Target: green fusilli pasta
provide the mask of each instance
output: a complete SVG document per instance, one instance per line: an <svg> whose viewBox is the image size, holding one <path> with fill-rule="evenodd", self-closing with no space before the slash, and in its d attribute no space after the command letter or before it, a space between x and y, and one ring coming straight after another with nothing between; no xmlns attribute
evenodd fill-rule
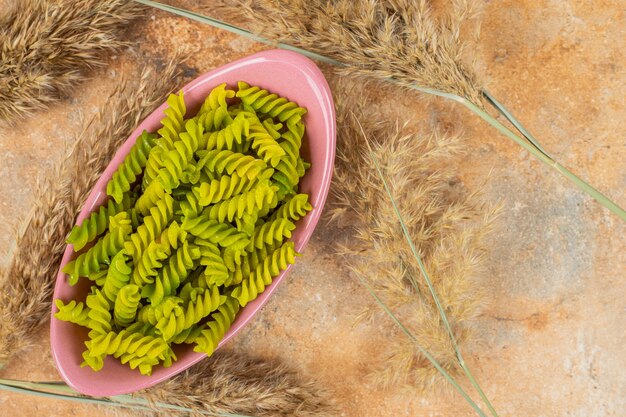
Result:
<svg viewBox="0 0 626 417"><path fill-rule="evenodd" d="M155 366L168 367L177 359L173 349L179 344L192 344L195 351L211 356L233 323L240 309L259 296L278 274L296 260L295 244L289 240L296 229L295 223L313 208L307 195L298 193L298 184L310 165L299 152L305 137L306 109L267 90L240 82L235 89L225 83L215 87L206 98L197 114L188 116L184 93L168 96L164 117L156 134L143 131L105 188L110 199L70 232L68 241L79 254L62 268L72 286L82 277L90 279L91 289L85 300L55 301L57 311L53 317L89 329L81 364L97 371L105 367L105 359L110 356L145 375L150 375Z"/></svg>
<svg viewBox="0 0 626 417"><path fill-rule="evenodd" d="M108 264L111 257L121 250L125 241L131 233L132 229L131 223L126 212L122 212L111 218L108 233L86 252L82 254L75 260L70 262L63 268L63 272L69 275L69 281L70 285L76 285L80 276L87 276L94 272L99 272L102 264Z"/></svg>
<svg viewBox="0 0 626 417"><path fill-rule="evenodd" d="M199 248L185 241L181 247L168 259L168 263L159 271L153 283L146 285L142 291L142 296L148 298L153 305L159 304L165 297L173 294L182 282L197 265L195 261L199 259L201 255Z"/></svg>
<svg viewBox="0 0 626 417"><path fill-rule="evenodd" d="M243 233L239 232L236 228L226 223L221 223L216 220L210 218L203 214L194 218L185 218L182 224L182 228L190 234L196 237L207 240L212 243L220 245L222 247L231 247L234 249L243 249L248 245L249 241L248 237Z"/></svg>
<svg viewBox="0 0 626 417"><path fill-rule="evenodd" d="M132 147L129 153L113 175L111 179L107 184L106 189L107 195L111 196L115 202L120 203L124 194L130 190L132 185L136 182L137 178L142 172L146 165L148 159L148 155L153 146L156 135L144 131L137 140L136 144Z"/></svg>
<svg viewBox="0 0 626 417"><path fill-rule="evenodd" d="M260 293L272 282L272 278L280 273L280 271L286 269L288 265L295 263L295 256L300 255L295 251L293 242L286 242L280 248L276 250L261 263L251 272L249 277L243 279L241 285L234 289L232 293L232 297L236 298L243 308L249 302L257 298Z"/></svg>
<svg viewBox="0 0 626 417"><path fill-rule="evenodd" d="M109 302L99 289L95 289L95 291L87 296L85 304L89 308L88 315L89 320L87 326L90 330L90 336L107 333L111 330L112 326L111 306Z"/></svg>
<svg viewBox="0 0 626 417"><path fill-rule="evenodd" d="M273 199L276 192L276 187L272 186L269 181L263 181L250 190L226 200L217 203L207 208L202 213L210 219L214 219L223 224L225 221L232 222L236 217L241 219L244 214L250 215L261 209Z"/></svg>
<svg viewBox="0 0 626 417"><path fill-rule="evenodd" d="M118 293L114 306L114 319L116 326L125 327L134 322L138 308L139 310L141 296L139 287L135 285L130 284L121 288Z"/></svg>
<svg viewBox="0 0 626 417"><path fill-rule="evenodd" d="M143 222L124 244L124 249L126 254L132 257L133 261L137 262L149 244L156 239L173 219L175 207L175 200L169 195L164 195L162 199L157 202L153 207L149 209L149 215L143 218Z"/></svg>
<svg viewBox="0 0 626 417"><path fill-rule="evenodd" d="M270 116L288 124L295 124L300 121L303 115L306 114L306 109L298 106L298 105L284 98L280 97L275 94L271 94L267 91L255 86L251 86L244 82L240 81L238 85L237 97L241 98L243 104L250 107L259 113Z"/></svg>
<svg viewBox="0 0 626 417"><path fill-rule="evenodd" d="M311 211L313 208L308 201L308 194L298 194L288 198L278 207L271 217L272 220L282 218L290 219L296 221L305 216L307 212Z"/></svg>
<svg viewBox="0 0 626 417"><path fill-rule="evenodd" d="M110 302L115 302L117 296L120 289L126 285L129 281L132 270L131 266L127 264L127 258L124 252L121 251L114 255L109 266L103 286L103 293Z"/></svg>
<svg viewBox="0 0 626 417"><path fill-rule="evenodd" d="M56 298L55 305L59 311L55 313L55 317L61 320L77 324L82 326L87 327L89 323L89 308L85 307L84 302L76 302L75 300L71 300L68 304L64 304L62 300Z"/></svg>
<svg viewBox="0 0 626 417"><path fill-rule="evenodd" d="M128 194L124 194L120 203L117 203L113 200L108 200L106 204L102 206L88 217L80 224L73 227L67 239L67 243L73 244L75 251L79 251L108 229L109 223L109 218L123 211L127 211L131 208L132 200Z"/></svg>
<svg viewBox="0 0 626 417"><path fill-rule="evenodd" d="M184 306L179 306L173 309L170 315L162 317L157 323L155 327L159 330L163 338L167 341L201 321L205 317L215 310L226 301L226 297L220 295L217 287L211 287L205 290L201 289L197 295Z"/></svg>
<svg viewBox="0 0 626 417"><path fill-rule="evenodd" d="M226 301L217 309L217 312L211 315L211 320L206 324L206 328L200 332L200 334L195 341L196 345L193 351L205 353L210 357L217 347L220 341L232 324L239 309L239 303L232 298L227 297Z"/></svg>
<svg viewBox="0 0 626 417"><path fill-rule="evenodd" d="M277 219L266 222L256 228L250 240L250 243L246 249L251 252L255 248L259 249L270 244L283 241L283 239L291 237L291 232L297 227L291 221L285 218L279 218Z"/></svg>
<svg viewBox="0 0 626 417"><path fill-rule="evenodd" d="M261 172L267 169L267 165L263 160L257 159L252 156L227 150L212 150L210 151L200 151L196 153L201 158L198 162L198 166L204 168L209 171L220 174L225 173L229 175L236 173L241 177L246 177L251 180L255 179Z"/></svg>

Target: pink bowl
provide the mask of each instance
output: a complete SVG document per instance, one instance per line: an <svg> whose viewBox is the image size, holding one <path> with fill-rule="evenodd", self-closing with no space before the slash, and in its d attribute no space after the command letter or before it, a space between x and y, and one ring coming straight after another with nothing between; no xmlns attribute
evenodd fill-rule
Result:
<svg viewBox="0 0 626 417"><path fill-rule="evenodd" d="M306 137L301 151L305 159L312 163L312 167L302 179L300 185L301 191L309 194L314 209L298 222L292 238L298 252L303 250L312 234L321 214L331 182L335 151L336 132L334 106L330 90L324 76L313 62L304 56L291 52L279 50L270 50L244 58L202 75L184 87L187 116L195 114L210 91L216 86L225 82L231 87L236 87L237 81L242 80L287 98L309 109L304 119L306 124ZM102 370L98 372L80 366L87 330L77 325L58 320L54 316L57 310L53 303L51 322L51 349L59 372L68 385L82 393L94 396L109 396L123 394L149 387L175 375L203 359L206 355L193 352L191 345L175 348L178 359L170 368L155 367L151 376L145 376L112 358L108 357ZM118 151L88 197L85 205L77 219L78 224L107 200L106 185L143 130L154 132L159 128L167 106L165 102L140 124ZM288 273L291 266L277 277L257 299L247 305L240 313L220 344L222 346L243 328L263 306ZM91 284L84 279L76 286L69 286L66 275L59 270L53 297L67 302L73 299L84 300ZM73 248L69 244L64 254L60 268L74 258Z"/></svg>

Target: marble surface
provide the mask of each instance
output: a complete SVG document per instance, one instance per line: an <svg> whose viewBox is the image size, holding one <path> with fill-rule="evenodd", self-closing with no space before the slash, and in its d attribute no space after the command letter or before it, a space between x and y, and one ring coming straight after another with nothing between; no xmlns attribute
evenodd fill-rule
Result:
<svg viewBox="0 0 626 417"><path fill-rule="evenodd" d="M623 416L626 409L626 333L623 320L626 316L626 224L529 156L526 152L463 109L436 100L427 105L408 93L393 104L445 126L461 128L472 152L459 163L460 179L469 190L483 188L488 200L505 204L495 232L489 242L489 257L483 283L487 295L483 314L476 320L477 340L466 348L466 359L501 416L590 417ZM556 158L626 207L626 90L626 9L621 1L485 1L481 40L474 57L489 90L512 110ZM320 226L292 274L252 324L231 343L241 349L280 358L301 371L317 378L331 390L343 417L402 416L473 416L472 410L453 392L422 393L403 389L382 390L366 379L371 362L384 347L387 323L353 325L355 313L372 300L362 287L345 271L331 247L336 232L331 225ZM0 195L11 196L0 201L0 251L8 250L12 244L11 233L33 202L33 187L67 151L84 118L92 115L123 73L132 73L139 62L153 62L178 48L194 54L190 66L200 73L266 47L230 34L157 12L129 33L134 44L118 56L110 57L110 65L77 89L75 95L11 129L0 129ZM0 392L0 414L9 416L106 415L102 409ZM0 371L0 377L34 380L59 380L50 356L47 329L42 329L37 344ZM195 2L174 2L188 7Z"/></svg>

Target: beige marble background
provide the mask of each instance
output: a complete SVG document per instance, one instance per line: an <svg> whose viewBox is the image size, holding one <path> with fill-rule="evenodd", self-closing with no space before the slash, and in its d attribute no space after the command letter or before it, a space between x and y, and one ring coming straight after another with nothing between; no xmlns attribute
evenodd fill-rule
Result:
<svg viewBox="0 0 626 417"><path fill-rule="evenodd" d="M626 416L626 280L626 225L465 110L436 100L427 106L409 94L390 104L399 107L433 125L461 127L473 152L459 163L460 178L470 190L482 188L491 202L504 201L499 227L489 242L488 270L483 283L488 295L484 312L476 322L477 342L467 347L466 358L501 416L592 417ZM554 156L626 207L626 6L623 1L484 0L484 22L476 59L489 89L511 109ZM305 373L318 378L332 391L344 417L403 416L474 416L464 401L452 392L423 393L407 390L382 390L365 379L372 361L384 347L388 323L353 325L354 313L371 300L332 253L333 228L322 224L295 270L257 318L231 344L241 349L279 358ZM0 130L0 251L8 250L12 243L11 232L33 201L32 189L37 179L50 173L52 165L63 157L80 127L81 118L92 115L123 74L133 74L139 61L153 63L179 47L195 55L189 67L200 73L266 47L235 36L154 11L143 24L131 29L132 47L111 59L106 70L98 71L69 98L14 128ZM0 392L0 416L94 416L106 414L100 409ZM42 329L39 343L0 372L0 377L55 381L60 378L51 362L46 329ZM202 2L171 1L186 7Z"/></svg>

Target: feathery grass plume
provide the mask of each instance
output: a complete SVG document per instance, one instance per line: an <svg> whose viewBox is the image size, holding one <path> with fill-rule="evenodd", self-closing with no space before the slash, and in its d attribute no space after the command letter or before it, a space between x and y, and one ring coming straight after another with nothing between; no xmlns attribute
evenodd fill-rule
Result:
<svg viewBox="0 0 626 417"><path fill-rule="evenodd" d="M299 375L281 362L255 358L231 351L219 350L212 357L202 361L183 373L156 386L135 395L151 402L163 402L199 411L218 414L233 413L264 417L316 417L336 415L333 407L328 401L326 391L318 384ZM169 415L177 417L190 414L168 411ZM142 415L157 415L138 412Z"/></svg>
<svg viewBox="0 0 626 417"><path fill-rule="evenodd" d="M424 136L409 129L381 122L376 109L365 93L354 94L354 86L346 85L342 91L336 91L338 137L336 169L332 189L335 195L331 218L348 218L353 231L348 244L340 244L339 251L344 254L347 267L364 279L389 307L398 313L404 325L415 335L421 346L431 353L444 368L453 375L458 375L461 368L453 345L404 237L397 217L385 191L362 138L356 117L363 123L375 155L417 248L428 269L433 285L446 312L458 345L462 347L471 342L471 321L479 312L483 297L478 281L484 256L483 239L491 227L494 210L485 205L478 194L464 192L456 177L454 158L463 155L463 145L459 138L436 134ZM400 383L425 388L437 385L439 372L416 350L414 343L400 335L386 346L385 357L374 373L374 379L386 386ZM372 305L362 313L361 318L376 319L381 311L377 305Z"/></svg>
<svg viewBox="0 0 626 417"><path fill-rule="evenodd" d="M401 85L417 85L464 97L477 104L482 102L481 86L478 78L464 58L464 43L461 38L462 28L474 22L478 9L475 0L456 0L441 13L433 13L428 0L286 0L251 0L223 1L205 7L211 10L216 9L230 20L239 22L244 19L248 28L262 36L323 54L348 65L340 69L343 73L368 76L387 80L391 78Z"/></svg>
<svg viewBox="0 0 626 417"><path fill-rule="evenodd" d="M106 64L104 56L122 48L126 43L118 39L118 33L128 26L129 22L139 16L143 6L122 0L17 0L0 21L0 121L14 122L33 110L42 109L71 91L84 77L87 70Z"/></svg>
<svg viewBox="0 0 626 417"><path fill-rule="evenodd" d="M172 91L181 72L175 58L159 70L158 76L149 70L144 70L138 83L120 82L95 117L91 120L77 139L69 156L56 167L55 172L39 184L33 209L16 235L14 249L8 256L9 261L0 274L0 364L5 363L14 354L26 347L33 336L36 328L49 319L52 291L61 258L66 245L65 239L89 193L118 148L142 119Z"/></svg>

